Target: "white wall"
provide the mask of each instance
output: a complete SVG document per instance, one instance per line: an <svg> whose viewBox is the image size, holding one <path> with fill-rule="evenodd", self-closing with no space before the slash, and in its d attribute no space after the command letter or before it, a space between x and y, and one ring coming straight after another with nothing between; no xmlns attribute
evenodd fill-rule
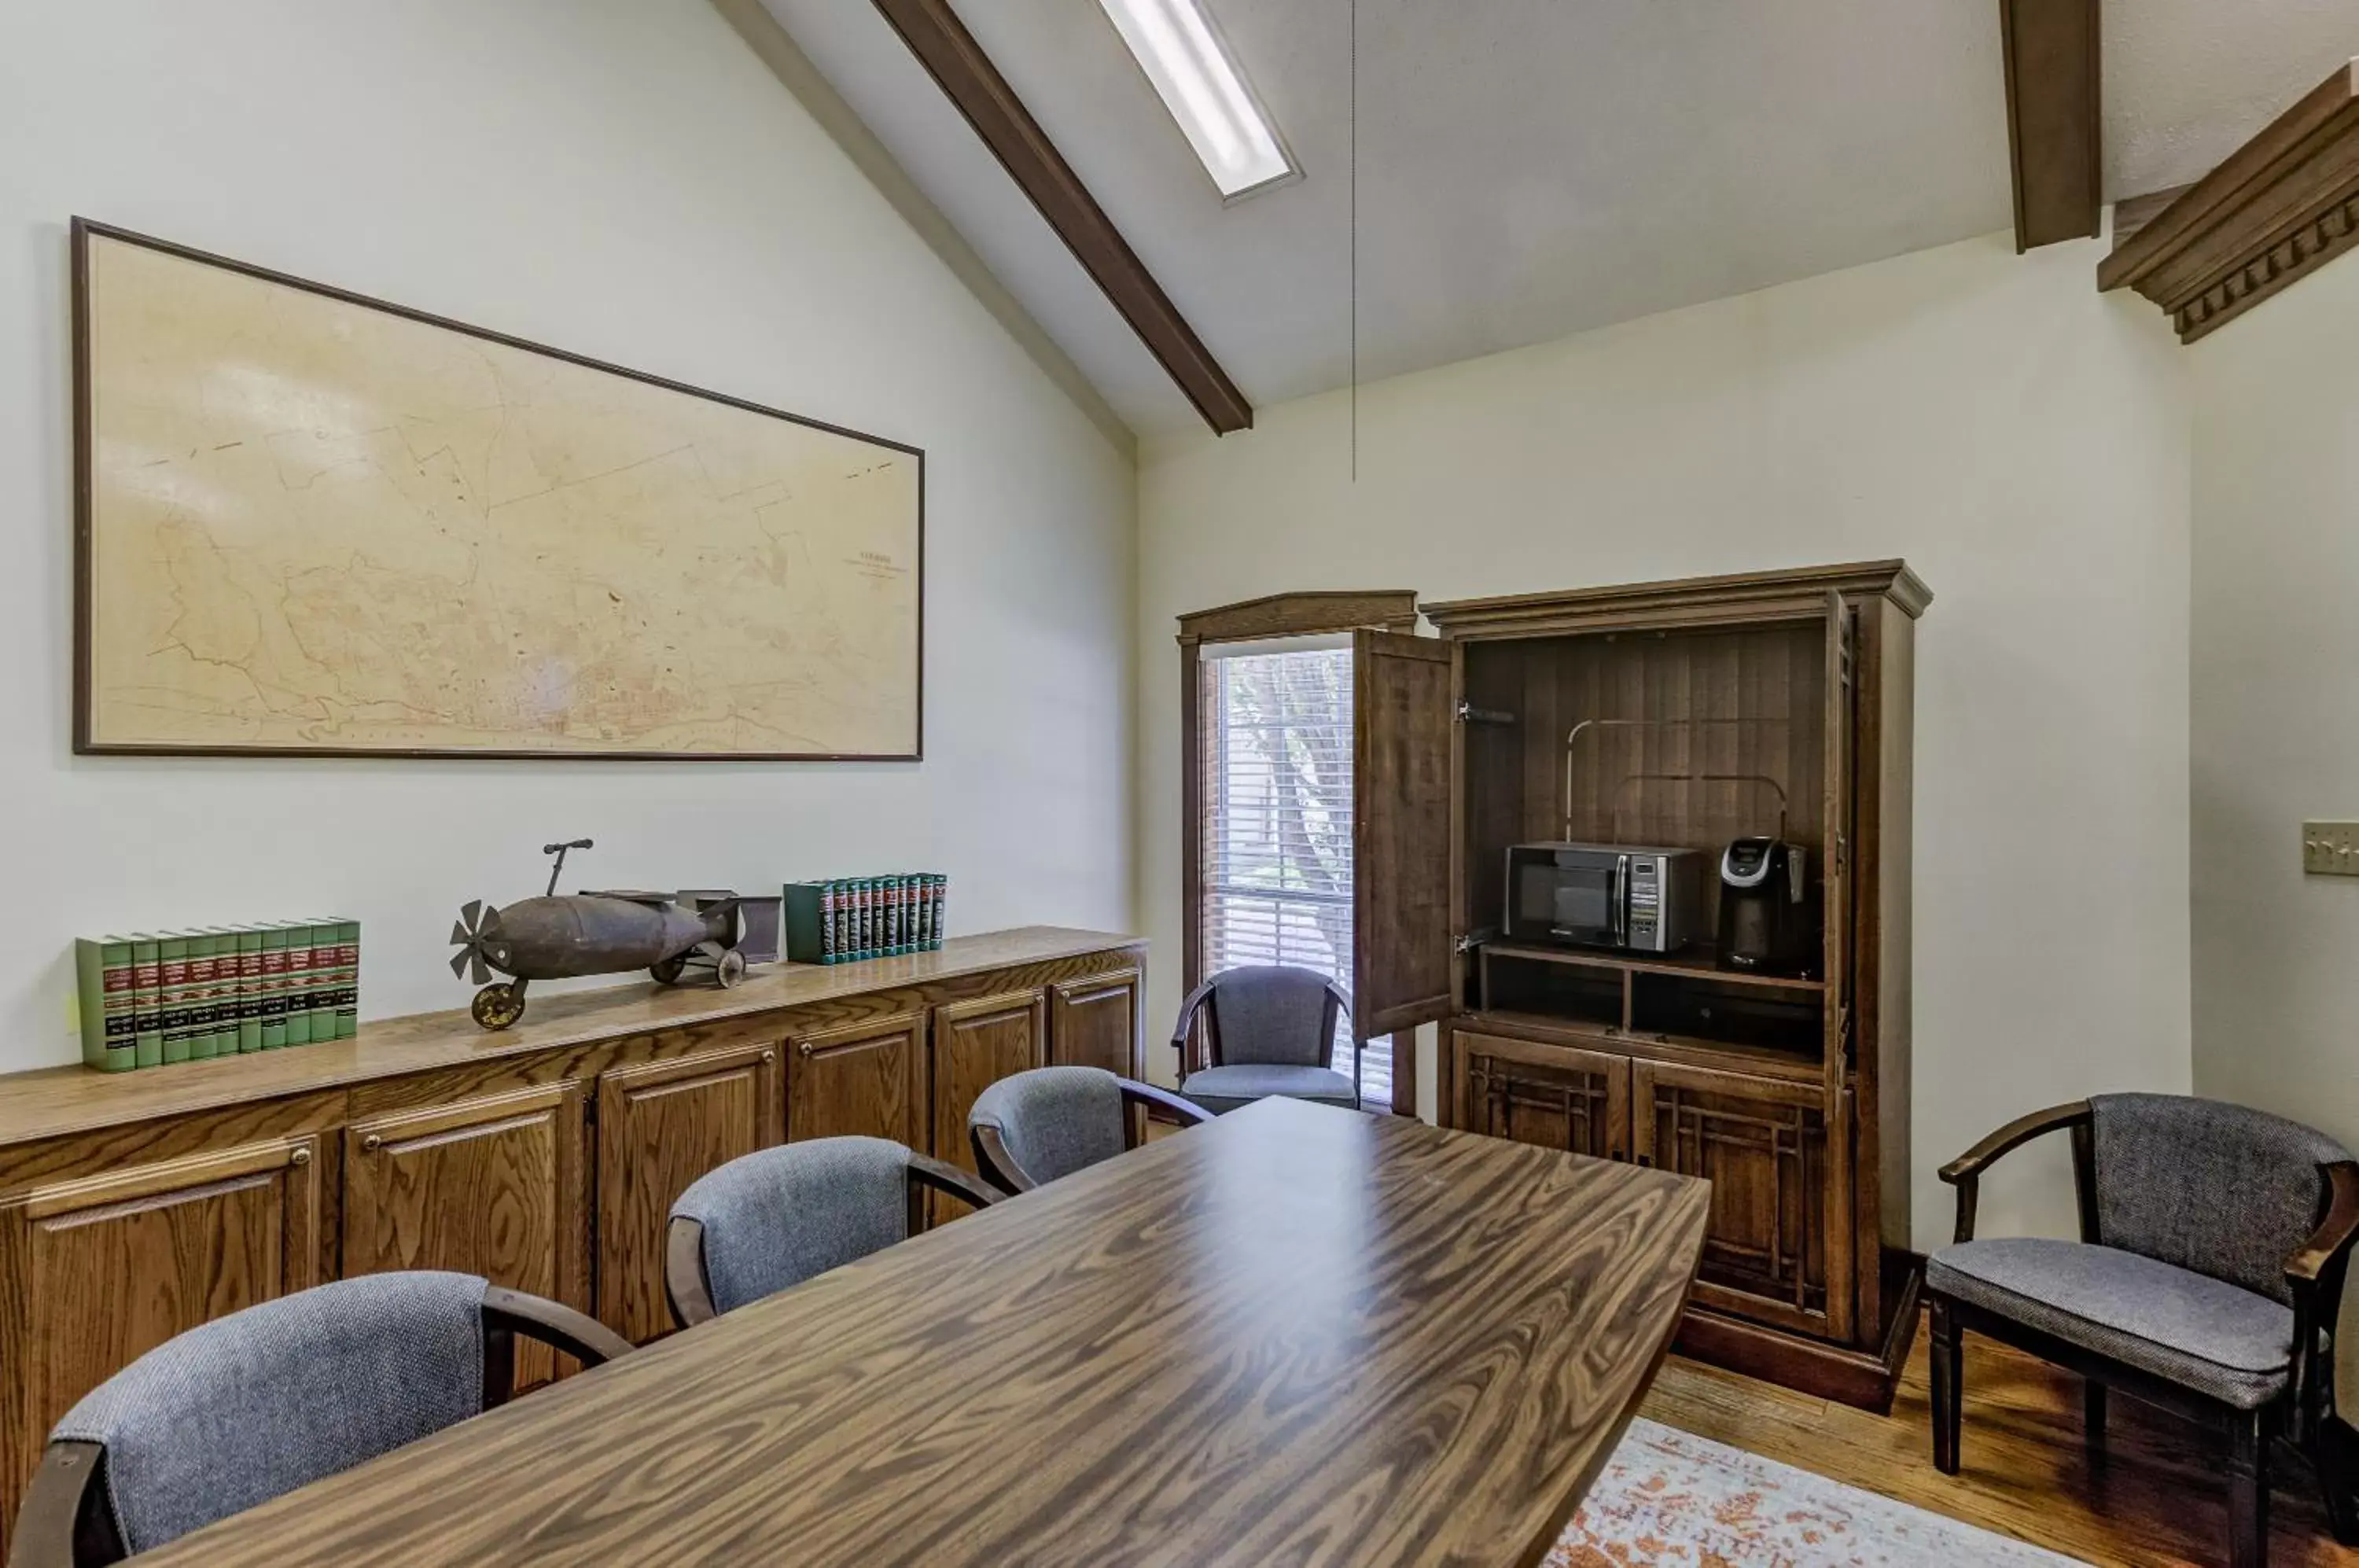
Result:
<svg viewBox="0 0 2359 1568"><path fill-rule="evenodd" d="M1176 614L1268 592L1313 587L1408 587L1438 598L1904 555L1937 594L1919 627L1916 778L1914 1231L1920 1247L1947 1239L1951 1201L1933 1170L2020 1111L2104 1088L2188 1089L2188 417L2185 365L2151 305L2093 289L2098 243L2060 245L2018 259L2005 236L1993 236L1362 388L1356 485L1349 473L1348 398L1337 394L1262 410L1251 434L1154 442L1140 453L1141 925L1166 954L1180 948ZM2070 1233L2070 1181L2061 1149L2018 1156L1995 1174L1984 1204L1988 1224ZM1155 969L1151 1018L1176 1008L1176 968Z"/></svg>
<svg viewBox="0 0 2359 1568"><path fill-rule="evenodd" d="M2191 752L2194 1074L2197 1091L2291 1116L2359 1148L2359 879L2302 875L2299 822L2359 818L2359 265L2338 260L2194 345Z"/></svg>
<svg viewBox="0 0 2359 1568"><path fill-rule="evenodd" d="M952 875L954 931L1035 920L1122 927L1130 908L1134 470L950 276L703 0L81 0L0 7L0 856L9 891L0 919L0 1069L69 1060L70 939L100 931L342 910L364 921L363 1012L373 1017L464 1003L441 958L454 907L539 889L544 840L594 835L580 870L596 885L771 887L786 877L928 866ZM921 766L436 763L76 759L69 753L71 498L66 220L78 213L919 445L929 450L926 748Z"/></svg>

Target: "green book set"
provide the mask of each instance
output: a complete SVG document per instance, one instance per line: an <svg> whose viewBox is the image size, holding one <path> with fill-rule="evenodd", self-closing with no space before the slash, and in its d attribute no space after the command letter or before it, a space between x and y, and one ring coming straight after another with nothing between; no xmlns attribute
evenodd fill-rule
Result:
<svg viewBox="0 0 2359 1568"><path fill-rule="evenodd" d="M356 1034L360 927L355 920L329 918L81 939L75 943L80 1023L86 1065L112 1073L350 1038Z"/></svg>
<svg viewBox="0 0 2359 1568"><path fill-rule="evenodd" d="M787 959L795 963L827 964L936 950L942 946L948 877L940 874L912 873L787 884L783 890L783 920Z"/></svg>

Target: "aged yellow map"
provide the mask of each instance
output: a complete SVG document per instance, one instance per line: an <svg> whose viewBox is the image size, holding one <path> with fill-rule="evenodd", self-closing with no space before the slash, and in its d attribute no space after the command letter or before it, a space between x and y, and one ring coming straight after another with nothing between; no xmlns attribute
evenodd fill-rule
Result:
<svg viewBox="0 0 2359 1568"><path fill-rule="evenodd" d="M84 274L88 454L85 743L89 747L714 756L910 756L919 750L921 461L917 452L569 361L94 232Z"/></svg>

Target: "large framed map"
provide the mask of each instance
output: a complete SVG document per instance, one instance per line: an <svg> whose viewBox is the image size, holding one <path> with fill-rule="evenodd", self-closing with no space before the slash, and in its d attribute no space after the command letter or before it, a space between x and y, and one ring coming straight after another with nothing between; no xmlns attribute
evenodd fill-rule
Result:
<svg viewBox="0 0 2359 1568"><path fill-rule="evenodd" d="M75 747L78 752L914 760L921 748L923 456L921 451L76 219L72 231L77 420Z"/></svg>

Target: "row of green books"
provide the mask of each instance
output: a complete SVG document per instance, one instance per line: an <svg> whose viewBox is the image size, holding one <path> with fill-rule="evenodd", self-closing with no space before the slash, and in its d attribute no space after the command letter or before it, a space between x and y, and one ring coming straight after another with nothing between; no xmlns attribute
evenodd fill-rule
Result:
<svg viewBox="0 0 2359 1568"><path fill-rule="evenodd" d="M789 962L828 964L939 949L942 944L948 877L942 874L915 873L787 884L782 891L787 957Z"/></svg>
<svg viewBox="0 0 2359 1568"><path fill-rule="evenodd" d="M360 924L347 919L321 919L77 940L76 952L80 1019L85 1063L102 1071L116 1072L349 1038L356 1034Z"/></svg>

